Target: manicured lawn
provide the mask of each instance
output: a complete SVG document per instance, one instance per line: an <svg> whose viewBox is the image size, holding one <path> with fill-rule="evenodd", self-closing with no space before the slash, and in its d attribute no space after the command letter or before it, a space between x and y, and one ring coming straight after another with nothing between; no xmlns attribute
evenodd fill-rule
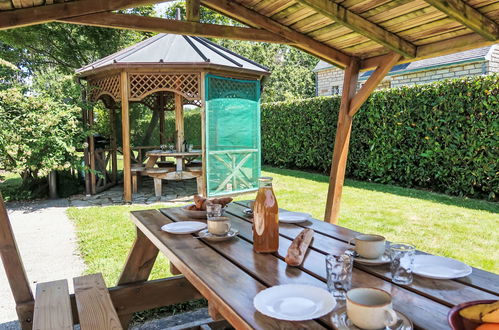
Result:
<svg viewBox="0 0 499 330"><path fill-rule="evenodd" d="M344 189L340 220L340 225L362 232L383 234L389 240L414 244L418 249L433 253L458 259L476 267L499 273L499 261L495 252L499 250L499 234L497 229L499 217L499 205L496 203L452 197L418 190L348 180ZM128 211L146 208L133 206L112 206L80 209L70 208L67 213L76 223L80 248L90 273L102 271L109 286L116 282L135 235L133 226L128 216ZM315 218L322 219L327 191L328 181L327 176L291 170L284 170L266 167L262 175L274 176L275 190L281 208L312 213ZM170 276L165 258L161 256L154 267L152 278ZM236 199L247 199L254 198L254 194L247 194Z"/></svg>

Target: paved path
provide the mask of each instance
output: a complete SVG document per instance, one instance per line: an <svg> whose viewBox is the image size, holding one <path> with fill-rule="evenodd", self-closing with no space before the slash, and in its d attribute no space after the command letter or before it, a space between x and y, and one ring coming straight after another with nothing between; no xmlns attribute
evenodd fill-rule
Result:
<svg viewBox="0 0 499 330"><path fill-rule="evenodd" d="M80 275L84 272L85 268L82 258L78 255L76 238L74 226L66 215L66 210L69 205L67 198L66 199L48 200L31 202L13 203L8 203L7 207L20 252L33 292L35 292L35 283L60 279L68 279L72 293L72 278ZM18 323L12 321L17 320L14 302L3 267L0 267L0 330L13 329L18 329Z"/></svg>

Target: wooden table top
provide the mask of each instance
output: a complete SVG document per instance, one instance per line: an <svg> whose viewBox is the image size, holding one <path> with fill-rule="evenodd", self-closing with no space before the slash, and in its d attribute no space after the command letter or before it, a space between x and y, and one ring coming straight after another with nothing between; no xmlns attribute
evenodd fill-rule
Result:
<svg viewBox="0 0 499 330"><path fill-rule="evenodd" d="M188 152L189 151L183 152L171 151L155 150L151 150L146 153L146 156L151 157L151 156L160 157L186 157L201 156L203 151L199 150L195 150Z"/></svg>
<svg viewBox="0 0 499 330"><path fill-rule="evenodd" d="M133 220L138 228L173 263L208 301L215 306L222 316L236 328L276 329L291 328L301 328L314 329L333 328L329 314L317 320L302 322L281 321L262 315L253 308L253 298L260 291L268 287L284 284L309 284L327 289L326 278L325 255L332 253L340 253L347 248L349 240L360 233L317 220L313 220L298 224L280 224L279 252L275 254L255 254L252 249L252 221L241 212L246 208L246 203L230 203L225 214L230 217L233 227L239 231L238 239L221 242L210 242L194 238L194 235L174 235L161 231L161 226L171 222L190 220L180 208L172 208L131 212ZM369 266L354 264L352 283L352 287L377 287L392 294L394 309L403 313L411 319L416 328L431 329L448 329L447 314L454 305L473 300L490 299L499 299L499 276L475 268L470 276L454 280L434 280L415 276L412 285L400 285L392 283L388 265L378 266ZM315 230L314 239L302 265L298 267L290 267L283 261L292 240L305 228L311 228Z"/></svg>

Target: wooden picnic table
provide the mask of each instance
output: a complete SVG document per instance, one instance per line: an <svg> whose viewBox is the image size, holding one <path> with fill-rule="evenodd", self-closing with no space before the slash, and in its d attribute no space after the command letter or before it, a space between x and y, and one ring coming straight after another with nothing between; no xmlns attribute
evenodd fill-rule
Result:
<svg viewBox="0 0 499 330"><path fill-rule="evenodd" d="M145 166L146 170L154 167L157 161L161 157L171 157L176 158L176 171L179 172L183 170L183 159L194 158L202 156L202 150L196 150L184 152L170 151L156 150L152 150L148 152L147 151L146 155L148 159Z"/></svg>
<svg viewBox="0 0 499 330"><path fill-rule="evenodd" d="M240 231L237 239L221 242L211 242L198 239L191 235L174 235L161 231L161 226L173 222L190 220L180 208L168 208L156 210L131 211L131 217L137 228L137 237L122 274L120 283L147 279L159 249L171 261L174 271L181 272L190 283L208 300L210 315L221 316L237 329L249 328L262 329L304 328L312 329L333 328L330 315L314 320L302 322L281 321L266 316L256 311L253 305L253 299L258 292L272 286L284 284L307 284L326 288L326 278L325 255L332 253L340 253L348 247L349 240L360 233L314 219L300 224L280 224L280 238L278 254L255 254L252 249L252 220L243 214L248 202L230 203L225 214L231 219L232 227ZM392 295L394 308L409 317L418 329L448 329L447 314L453 306L467 301L487 299L499 299L499 275L474 268L470 276L454 280L436 280L415 276L412 285L400 285L392 283L388 265L368 266L355 263L352 278L352 287L376 287L387 291ZM283 260L292 241L304 228L312 228L315 232L314 239L302 265L298 267L289 267Z"/></svg>

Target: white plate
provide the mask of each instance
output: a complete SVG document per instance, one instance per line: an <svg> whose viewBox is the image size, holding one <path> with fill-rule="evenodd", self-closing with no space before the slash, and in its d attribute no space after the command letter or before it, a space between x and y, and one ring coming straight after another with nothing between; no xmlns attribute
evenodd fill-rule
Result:
<svg viewBox="0 0 499 330"><path fill-rule="evenodd" d="M425 255L416 255L414 261L414 266L413 273L417 275L434 279L451 279L458 278L470 275L473 272L471 267L459 261L452 259L439 256Z"/></svg>
<svg viewBox="0 0 499 330"><path fill-rule="evenodd" d="M174 234L189 234L194 233L206 228L208 226L204 223L195 221L183 221L181 222L176 222L167 224L161 227L162 230L169 233Z"/></svg>
<svg viewBox="0 0 499 330"><path fill-rule="evenodd" d="M373 259L369 259L363 258L359 256L354 258L354 261L360 263L360 264L371 265L380 265L390 263L390 257L387 255L382 255L381 257Z"/></svg>
<svg viewBox="0 0 499 330"><path fill-rule="evenodd" d="M281 211L279 211L279 221L283 223L298 223L306 221L311 219L312 217L310 214L301 212Z"/></svg>
<svg viewBox="0 0 499 330"><path fill-rule="evenodd" d="M256 295L253 301L254 306L258 311L267 316L282 320L295 321L301 321L315 319L325 315L332 311L336 305L336 301L332 295L327 291L323 289L314 286L306 285L289 284L271 287L260 292Z"/></svg>
<svg viewBox="0 0 499 330"><path fill-rule="evenodd" d="M237 236L238 232L236 229L232 229L226 234L228 235L221 236L212 234L207 230L209 229L204 229L198 233L198 237L210 241L224 241L232 238L236 236Z"/></svg>

